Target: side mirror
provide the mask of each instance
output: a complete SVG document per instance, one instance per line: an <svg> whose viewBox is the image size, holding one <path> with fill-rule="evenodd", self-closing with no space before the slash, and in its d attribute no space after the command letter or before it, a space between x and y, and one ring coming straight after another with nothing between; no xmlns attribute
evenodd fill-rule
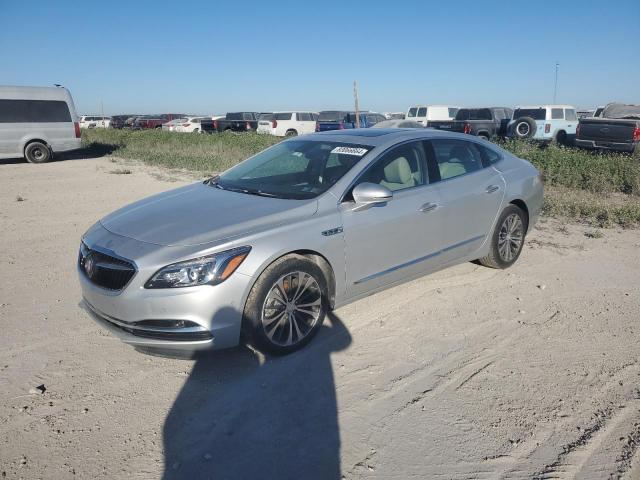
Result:
<svg viewBox="0 0 640 480"><path fill-rule="evenodd" d="M383 185L366 182L363 183L359 184L354 188L352 193L356 206L353 210L356 211L364 210L376 205L381 205L393 199L393 192Z"/></svg>

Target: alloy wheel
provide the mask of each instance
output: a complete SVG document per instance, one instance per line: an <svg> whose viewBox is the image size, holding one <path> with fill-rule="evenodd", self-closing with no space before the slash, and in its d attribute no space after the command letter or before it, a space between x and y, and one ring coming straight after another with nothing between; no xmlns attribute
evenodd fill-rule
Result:
<svg viewBox="0 0 640 480"><path fill-rule="evenodd" d="M273 284L267 295L262 308L261 321L267 337L274 344L280 346L289 346L299 343L311 332L319 320L322 310L322 292L316 279L306 272L296 271L283 276Z"/></svg>
<svg viewBox="0 0 640 480"><path fill-rule="evenodd" d="M511 262L518 254L522 246L524 232L523 223L519 215L513 213L505 218L500 228L498 239L498 252L502 260L506 262Z"/></svg>

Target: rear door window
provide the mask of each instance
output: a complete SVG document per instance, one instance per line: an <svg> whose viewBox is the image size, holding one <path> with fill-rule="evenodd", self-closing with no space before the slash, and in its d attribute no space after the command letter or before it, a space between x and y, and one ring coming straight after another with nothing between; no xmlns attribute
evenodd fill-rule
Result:
<svg viewBox="0 0 640 480"><path fill-rule="evenodd" d="M283 121L292 119L292 113L290 112L285 113L279 112L281 113L274 113L273 115L273 119Z"/></svg>
<svg viewBox="0 0 640 480"><path fill-rule="evenodd" d="M429 170L431 181L446 180L477 171L483 168L483 163L482 154L478 145L472 142L462 140L446 139L435 139L430 141L426 141L427 149L427 156L428 160L431 164Z"/></svg>
<svg viewBox="0 0 640 480"><path fill-rule="evenodd" d="M564 113L562 108L552 108L551 111L551 118L554 119L564 119Z"/></svg>

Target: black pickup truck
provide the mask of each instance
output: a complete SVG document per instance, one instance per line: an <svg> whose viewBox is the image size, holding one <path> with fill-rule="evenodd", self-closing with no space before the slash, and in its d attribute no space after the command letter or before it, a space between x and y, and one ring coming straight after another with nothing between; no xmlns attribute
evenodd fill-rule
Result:
<svg viewBox="0 0 640 480"><path fill-rule="evenodd" d="M605 107L600 117L581 118L577 127L575 145L583 148L622 151L632 153L640 158L640 105L627 105L613 102Z"/></svg>
<svg viewBox="0 0 640 480"><path fill-rule="evenodd" d="M230 131L238 132L255 131L257 130L258 122L261 114L257 112L237 112L233 113L227 113L225 117L212 121L202 125L202 133L208 133Z"/></svg>
<svg viewBox="0 0 640 480"><path fill-rule="evenodd" d="M438 129L473 135L488 139L496 137L505 137L507 133L507 126L513 115L513 110L505 107L488 107L484 108L463 108L459 109L453 121L431 121L428 126Z"/></svg>

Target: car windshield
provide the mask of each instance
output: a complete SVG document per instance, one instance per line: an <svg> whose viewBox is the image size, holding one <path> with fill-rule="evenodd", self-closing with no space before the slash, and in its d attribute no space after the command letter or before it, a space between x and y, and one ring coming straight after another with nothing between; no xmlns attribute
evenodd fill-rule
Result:
<svg viewBox="0 0 640 480"><path fill-rule="evenodd" d="M546 116L546 109L542 108L534 108L530 109L515 109L513 116L514 119L522 117L530 117L536 120L545 120Z"/></svg>
<svg viewBox="0 0 640 480"><path fill-rule="evenodd" d="M341 178L374 147L369 146L326 141L294 140L278 144L237 165L220 176L212 179L208 182L217 188L251 194L287 199L308 199L313 198L325 192Z"/></svg>

